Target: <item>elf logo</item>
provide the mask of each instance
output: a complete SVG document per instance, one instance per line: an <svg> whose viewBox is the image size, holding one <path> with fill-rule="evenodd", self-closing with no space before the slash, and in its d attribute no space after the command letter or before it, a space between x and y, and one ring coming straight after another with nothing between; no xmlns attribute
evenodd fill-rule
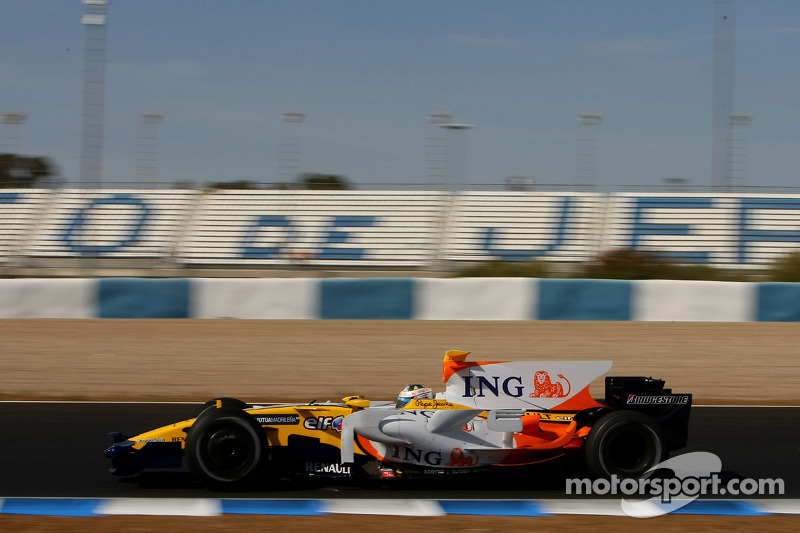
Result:
<svg viewBox="0 0 800 533"><path fill-rule="evenodd" d="M341 432L342 428L342 424L344 416L341 415L336 417L322 417L318 418L314 417L310 417L304 420L304 429L315 430L324 430L333 429L338 432Z"/></svg>

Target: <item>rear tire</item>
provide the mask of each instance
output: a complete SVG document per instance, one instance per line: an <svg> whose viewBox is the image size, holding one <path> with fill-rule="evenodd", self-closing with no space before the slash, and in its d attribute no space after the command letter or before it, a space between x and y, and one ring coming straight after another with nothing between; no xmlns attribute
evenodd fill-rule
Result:
<svg viewBox="0 0 800 533"><path fill-rule="evenodd" d="M188 432L185 451L190 469L198 478L210 484L225 487L243 484L254 480L267 460L268 448L263 428L251 417L240 410L225 407L218 409L207 409L197 419Z"/></svg>
<svg viewBox="0 0 800 533"><path fill-rule="evenodd" d="M639 478L666 458L663 433L658 423L650 417L637 411L622 410L613 412L603 417L592 427L585 444L585 457L587 468L594 477L607 479L614 475L620 478Z"/></svg>

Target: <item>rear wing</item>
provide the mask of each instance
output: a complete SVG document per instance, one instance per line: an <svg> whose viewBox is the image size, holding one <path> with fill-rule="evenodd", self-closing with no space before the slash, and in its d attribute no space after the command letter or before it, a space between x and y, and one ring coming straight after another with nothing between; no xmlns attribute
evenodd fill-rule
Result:
<svg viewBox="0 0 800 533"><path fill-rule="evenodd" d="M686 393L673 393L670 388L664 388L665 381L649 377L627 376L610 376L605 378L605 404L614 409L628 409L642 412L659 422L664 432L668 449L675 450L685 447L687 442L689 420L692 401L692 394Z"/></svg>

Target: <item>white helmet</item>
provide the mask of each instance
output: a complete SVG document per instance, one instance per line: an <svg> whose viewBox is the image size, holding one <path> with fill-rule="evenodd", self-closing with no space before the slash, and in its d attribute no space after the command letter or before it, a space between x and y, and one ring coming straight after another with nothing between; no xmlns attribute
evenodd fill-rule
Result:
<svg viewBox="0 0 800 533"><path fill-rule="evenodd" d="M404 408L410 401L424 398L431 399L435 398L432 389L420 384L411 384L402 390L399 395L396 404L396 408Z"/></svg>

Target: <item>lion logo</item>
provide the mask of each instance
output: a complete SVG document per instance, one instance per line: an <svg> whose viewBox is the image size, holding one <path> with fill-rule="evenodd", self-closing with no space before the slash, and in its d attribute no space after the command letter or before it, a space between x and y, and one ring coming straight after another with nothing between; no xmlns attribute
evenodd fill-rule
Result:
<svg viewBox="0 0 800 533"><path fill-rule="evenodd" d="M564 387L560 381L552 382L548 372L540 370L535 373L534 378L534 392L530 393L530 398L560 398L567 397L570 393L571 389L571 385L568 379L562 374L557 375L558 379L564 381L568 387L565 393Z"/></svg>
<svg viewBox="0 0 800 533"><path fill-rule="evenodd" d="M453 448L450 457L450 462L445 465L451 467L467 467L474 466L477 462L477 455L473 452L465 452L460 448Z"/></svg>

